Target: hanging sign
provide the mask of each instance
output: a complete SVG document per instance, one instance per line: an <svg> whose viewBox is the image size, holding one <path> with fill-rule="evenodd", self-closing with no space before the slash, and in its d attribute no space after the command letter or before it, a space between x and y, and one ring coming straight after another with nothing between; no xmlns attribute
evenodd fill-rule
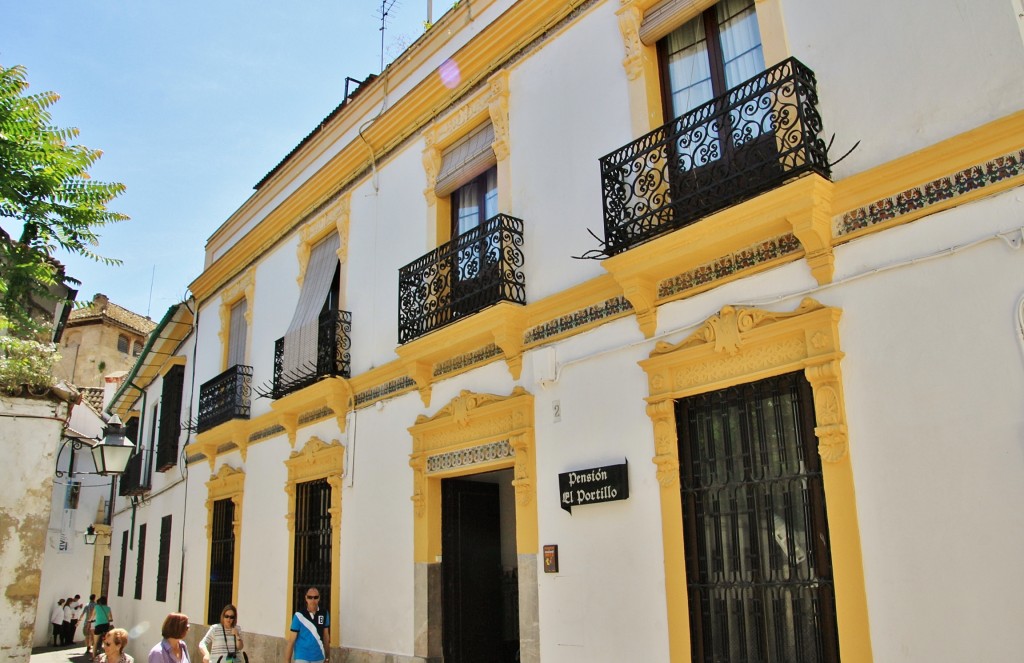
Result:
<svg viewBox="0 0 1024 663"><path fill-rule="evenodd" d="M627 499L629 495L628 476L628 461L621 464L611 465L563 473L558 474L561 500L561 508L571 513L572 507Z"/></svg>

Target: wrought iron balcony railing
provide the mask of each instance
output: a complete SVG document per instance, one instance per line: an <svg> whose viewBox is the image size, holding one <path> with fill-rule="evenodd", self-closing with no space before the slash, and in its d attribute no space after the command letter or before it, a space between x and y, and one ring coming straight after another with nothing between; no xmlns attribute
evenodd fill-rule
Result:
<svg viewBox="0 0 1024 663"><path fill-rule="evenodd" d="M402 268L399 273L399 343L403 344L501 301L525 304L525 287L523 243L523 221L500 213L472 230L441 246Z"/></svg>
<svg viewBox="0 0 1024 663"><path fill-rule="evenodd" d="M250 418L251 395L252 367L244 365L235 365L201 386L197 430L201 432L233 419L246 419Z"/></svg>
<svg viewBox="0 0 1024 663"><path fill-rule="evenodd" d="M316 343L315 354L308 353L313 359L302 359L306 354L298 351L296 364L293 368L287 357L287 337L280 338L275 342L274 369L271 397L277 399L314 383L322 377L337 376L350 378L351 349L351 332L352 318L350 312L333 310L321 314L314 330ZM306 340L296 336L293 342L301 343ZM311 333L309 342L313 342Z"/></svg>
<svg viewBox="0 0 1024 663"><path fill-rule="evenodd" d="M148 492L151 487L151 478L152 472L150 471L151 453L148 449L137 450L129 460L124 471L119 477L119 488L118 492L120 496L134 496Z"/></svg>
<svg viewBox="0 0 1024 663"><path fill-rule="evenodd" d="M812 71L794 58L789 58L712 100L600 159L604 203L605 253L611 256L771 189L796 176L811 172L830 178L825 142L818 136L823 124L817 109L816 81Z"/></svg>

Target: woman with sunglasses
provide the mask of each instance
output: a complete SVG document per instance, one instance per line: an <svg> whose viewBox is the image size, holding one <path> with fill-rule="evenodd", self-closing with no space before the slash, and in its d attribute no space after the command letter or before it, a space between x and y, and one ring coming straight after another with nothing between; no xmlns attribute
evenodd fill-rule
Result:
<svg viewBox="0 0 1024 663"><path fill-rule="evenodd" d="M118 627L107 632L103 635L101 644L103 651L96 660L100 663L134 663L133 657L124 653L124 649L128 642L128 632L124 629Z"/></svg>
<svg viewBox="0 0 1024 663"><path fill-rule="evenodd" d="M240 662L244 654L242 654L243 644L241 632L237 624L238 614L237 608L232 604L228 604L221 611L219 624L212 625L198 646L203 655L203 663L233 663Z"/></svg>

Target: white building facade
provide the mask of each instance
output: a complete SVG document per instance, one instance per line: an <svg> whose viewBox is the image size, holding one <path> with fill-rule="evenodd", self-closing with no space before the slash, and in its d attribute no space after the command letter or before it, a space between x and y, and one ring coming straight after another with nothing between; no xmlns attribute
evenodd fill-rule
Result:
<svg viewBox="0 0 1024 663"><path fill-rule="evenodd" d="M193 281L194 332L171 352L183 368L183 453L176 471L155 477L143 504L114 516L112 560L121 554L126 586L142 577L142 598L118 597L114 615L153 626L178 605L198 625L214 620L225 603L237 604L250 658L280 658L291 615L307 586L317 586L332 617L331 646L358 661L920 661L1013 660L1024 645L1013 604L1024 591L1021 456L1024 127L1024 38L1012 2L985 0L966 11L909 3L813 4L796 0L481 1L458 3L396 61L352 96L262 181L251 198L209 238L205 270ZM169 568L181 575L165 602L150 597L160 523L172 517ZM149 537L144 557L130 539L144 522ZM144 416L158 422L154 378Z"/></svg>

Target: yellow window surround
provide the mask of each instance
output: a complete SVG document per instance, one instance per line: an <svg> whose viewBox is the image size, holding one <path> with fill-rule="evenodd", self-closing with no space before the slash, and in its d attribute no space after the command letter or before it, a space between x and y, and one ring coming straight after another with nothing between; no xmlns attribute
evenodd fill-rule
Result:
<svg viewBox="0 0 1024 663"><path fill-rule="evenodd" d="M237 605L237 599L239 583L239 574L241 551L241 537L243 498L245 481L245 472L241 469L236 469L226 464L206 482L208 494L206 505L208 516L206 532L207 536L207 573L206 577L210 577L211 566L214 507L215 502L224 499L231 499L234 504L233 536L236 544L233 564L232 603ZM204 603L204 610L209 604L209 583L205 587L206 593Z"/></svg>
<svg viewBox="0 0 1024 663"><path fill-rule="evenodd" d="M514 473L513 484L516 496L516 541L518 554L536 554L538 546L534 417L534 398L521 387L516 387L509 396L476 393L464 390L432 417L420 415L411 429L413 452L410 457L410 464L414 471L413 497L415 562L435 563L441 554L441 479L513 467ZM456 452L467 452L470 457L480 456L480 461L452 466L444 463L437 465L431 460ZM505 451L483 450L486 446L507 444Z"/></svg>
<svg viewBox="0 0 1024 663"><path fill-rule="evenodd" d="M339 614L340 596L340 545L338 545L341 529L342 501L342 477L345 471L345 447L337 440L328 443L312 435L301 450L292 452L285 462L288 474L285 490L288 496L287 526L289 532L287 594L285 600L285 629L292 617L291 591L294 581L295 513L297 484L325 478L331 488L331 504L329 508L332 531L331 590L330 614L334 616L334 623L331 628L331 645L336 646L340 643L341 621Z"/></svg>
<svg viewBox="0 0 1024 663"><path fill-rule="evenodd" d="M640 37L640 29L646 12L658 4L660 0L622 0L622 6L617 12L626 55L623 62L628 81L628 90L633 136L640 136L662 125L671 118L664 118L656 46L644 44ZM754 0L765 63L768 67L782 61L791 55L782 15L781 0ZM690 0L687 13L680 16L680 26L716 4L716 0Z"/></svg>
<svg viewBox="0 0 1024 663"><path fill-rule="evenodd" d="M222 292L219 310L221 326L219 333L222 350L221 370L227 370L230 337L231 317L231 310L240 300L244 299L246 303L245 318L248 330L252 330L253 320L252 310L255 290L255 267L251 267L231 285ZM245 353L249 357L251 338L251 333L247 333Z"/></svg>
<svg viewBox="0 0 1024 663"><path fill-rule="evenodd" d="M337 252L340 263L345 264L347 260L351 203L351 193L347 192L299 229L299 243L297 249L297 258L299 266L297 281L300 289L304 280L312 248L332 232L337 232L339 239L339 247Z"/></svg>
<svg viewBox="0 0 1024 663"><path fill-rule="evenodd" d="M683 538L683 520L680 496L678 444L674 405L675 400L802 369L812 388L823 477L829 526L841 659L869 663L872 659L862 556L843 394L838 326L841 311L806 298L794 312L786 313L727 306L686 339L676 344L658 343L648 359L639 362L648 377L649 393L647 411L654 429L654 457L660 489L666 589L668 611L670 662L679 663L690 660L690 631Z"/></svg>
<svg viewBox="0 0 1024 663"><path fill-rule="evenodd" d="M425 146L422 157L427 183L423 193L427 201L428 246L439 246L450 240L450 200L446 197L438 198L435 189L442 162L442 152L489 119L494 128L494 139L492 146L497 162L498 180L498 212L511 214L511 175L508 157L510 152L508 115L509 111L509 72L502 69L488 78L487 84L458 106L449 109L445 116L424 131Z"/></svg>

